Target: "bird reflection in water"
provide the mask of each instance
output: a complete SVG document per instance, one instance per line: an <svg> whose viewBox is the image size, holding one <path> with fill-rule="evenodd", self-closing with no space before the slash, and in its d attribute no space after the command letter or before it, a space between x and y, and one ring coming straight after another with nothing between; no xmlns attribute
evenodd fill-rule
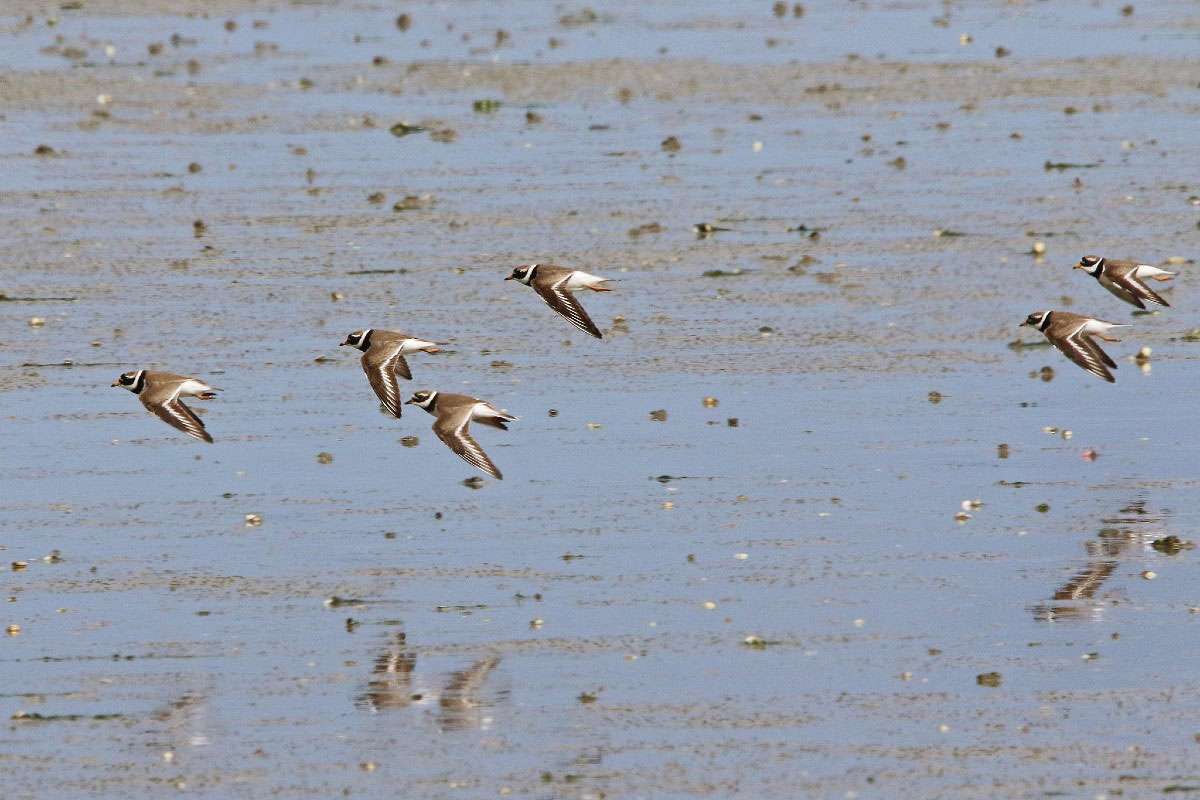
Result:
<svg viewBox="0 0 1200 800"><path fill-rule="evenodd" d="M391 636L388 646L376 657L371 677L364 692L356 700L357 707L375 711L403 709L422 698L412 691L413 675L417 659L416 653L408 648L405 632L397 632Z"/></svg>
<svg viewBox="0 0 1200 800"><path fill-rule="evenodd" d="M1106 603L1095 600L1096 593L1112 575L1123 558L1142 551L1162 532L1158 525L1163 517L1146 510L1144 501L1139 500L1121 509L1118 516L1102 520L1105 526L1100 531L1096 539L1085 542L1088 556L1085 566L1052 594L1052 602L1034 606L1031 610L1035 618L1044 620L1079 619L1101 620Z"/></svg>
<svg viewBox="0 0 1200 800"><path fill-rule="evenodd" d="M208 697L204 692L189 691L172 700L151 714L151 720L163 726L168 740L160 743L168 753L186 747L203 747L211 743Z"/></svg>
<svg viewBox="0 0 1200 800"><path fill-rule="evenodd" d="M439 702L440 709L439 726L444 731L475 729L486 729L490 723L490 718L484 715L484 710L492 704L481 699L481 690L489 675L500 662L499 656L489 656L479 660L463 670L453 673L442 692Z"/></svg>
<svg viewBox="0 0 1200 800"><path fill-rule="evenodd" d="M436 700L438 726L443 732L474 729L483 730L490 726L491 718L485 710L495 704L495 698L484 699L483 691L489 676L501 661L499 656L488 656L477 660L465 668L450 674L440 693L418 690L417 682L428 688L429 682L427 675L422 681L416 672L417 652L409 646L404 631L390 635L386 648L375 657L372 672L365 689L354 701L357 708L374 712L394 711L414 706L430 705Z"/></svg>

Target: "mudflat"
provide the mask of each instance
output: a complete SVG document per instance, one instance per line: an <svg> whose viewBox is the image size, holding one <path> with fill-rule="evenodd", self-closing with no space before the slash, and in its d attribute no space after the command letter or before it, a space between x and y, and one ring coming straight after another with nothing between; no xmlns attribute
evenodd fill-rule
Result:
<svg viewBox="0 0 1200 800"><path fill-rule="evenodd" d="M1200 790L1195 760L1200 671L1188 640L1200 610L1195 552L1200 328L1194 261L1199 235L1200 12L1187 3L717 3L457 3L15 0L0 8L0 627L3 797L216 797L1131 797ZM424 411L382 416L345 334L370 327L402 330L448 346L410 358L414 379L400 387L475 394L520 417L508 431L474 431L506 479L482 481L439 442ZM1123 323L1114 386L1086 375L1019 322L1050 307ZM111 380L139 367L196 375L222 390L217 400L192 402L217 442L206 446L165 426ZM606 338L590 339L505 275L530 261L573 266L614 279L615 291L580 298ZM1156 313L1136 313L1071 266L1090 253L1136 259L1178 272Z"/></svg>

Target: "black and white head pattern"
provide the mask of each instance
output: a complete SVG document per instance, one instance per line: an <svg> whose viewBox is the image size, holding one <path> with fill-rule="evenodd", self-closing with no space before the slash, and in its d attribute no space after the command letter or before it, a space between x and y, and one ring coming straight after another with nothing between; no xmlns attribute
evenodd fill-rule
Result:
<svg viewBox="0 0 1200 800"><path fill-rule="evenodd" d="M522 265L515 268L512 273L511 278L518 281L523 284L529 285L534 277L538 264L534 264Z"/></svg>
<svg viewBox="0 0 1200 800"><path fill-rule="evenodd" d="M1094 276L1098 276L1102 271L1104 264L1104 258L1092 255L1081 257L1080 265L1085 271Z"/></svg>
<svg viewBox="0 0 1200 800"><path fill-rule="evenodd" d="M1051 311L1043 311L1035 312L1029 315L1023 324L1034 327L1041 331L1045 331L1046 327L1049 323L1050 315Z"/></svg>
<svg viewBox="0 0 1200 800"><path fill-rule="evenodd" d="M364 352L369 348L372 329L368 329L361 331L356 331L348 335L342 344L354 347Z"/></svg>
<svg viewBox="0 0 1200 800"><path fill-rule="evenodd" d="M139 370L135 371L127 372L119 376L113 386L120 386L127 389L135 394L140 394L145 387L145 370Z"/></svg>
<svg viewBox="0 0 1200 800"><path fill-rule="evenodd" d="M408 403L416 405L428 411L432 409L437 397L438 392L429 390L420 390L412 394Z"/></svg>

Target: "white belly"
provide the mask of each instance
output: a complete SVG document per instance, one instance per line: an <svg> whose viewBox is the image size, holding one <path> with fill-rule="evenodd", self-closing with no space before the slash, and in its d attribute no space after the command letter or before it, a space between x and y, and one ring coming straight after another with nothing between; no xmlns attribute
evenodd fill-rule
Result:
<svg viewBox="0 0 1200 800"><path fill-rule="evenodd" d="M412 338L410 338L403 341L401 348L401 355L407 355L418 352L430 347L436 347L436 343Z"/></svg>
<svg viewBox="0 0 1200 800"><path fill-rule="evenodd" d="M582 271L577 270L573 272L568 276L565 287L570 290L579 290L604 283L605 279L599 277Z"/></svg>
<svg viewBox="0 0 1200 800"><path fill-rule="evenodd" d="M1139 265L1134 269L1134 274L1137 278L1142 279L1154 278L1160 276L1170 276L1175 274L1149 265Z"/></svg>
<svg viewBox="0 0 1200 800"><path fill-rule="evenodd" d="M187 396L197 396L204 393L208 393L214 391L211 387L204 383L194 379L190 379L181 384L179 394Z"/></svg>

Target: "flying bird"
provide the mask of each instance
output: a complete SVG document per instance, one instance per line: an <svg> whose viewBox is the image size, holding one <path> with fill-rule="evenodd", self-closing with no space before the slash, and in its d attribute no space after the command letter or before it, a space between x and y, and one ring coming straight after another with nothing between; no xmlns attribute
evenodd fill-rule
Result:
<svg viewBox="0 0 1200 800"><path fill-rule="evenodd" d="M468 428L471 421L508 431L505 423L519 418L496 409L487 402L465 395L426 390L420 390L412 395L406 404L415 404L436 417L433 430L440 440L462 459L498 480L503 478L500 471L470 434Z"/></svg>
<svg viewBox="0 0 1200 800"><path fill-rule="evenodd" d="M582 271L552 265L535 263L516 267L505 280L515 280L532 288L552 309L582 330L597 338L603 338L602 334L572 292L584 289L600 292L612 291L605 285L611 281Z"/></svg>
<svg viewBox="0 0 1200 800"><path fill-rule="evenodd" d="M411 380L412 375L405 356L418 352L434 353L439 352L438 343L419 339L400 332L378 329L368 329L350 333L339 346L352 346L362 351L361 366L385 411L398 419L402 414L402 405L398 379Z"/></svg>
<svg viewBox="0 0 1200 800"><path fill-rule="evenodd" d="M1111 323L1069 312L1048 310L1031 313L1020 326L1032 326L1041 331L1052 344L1080 367L1110 383L1116 381L1108 368L1117 368L1116 364L1091 337L1095 336L1107 342L1116 342L1120 340L1107 335L1112 328L1129 326Z"/></svg>
<svg viewBox="0 0 1200 800"><path fill-rule="evenodd" d="M1146 301L1169 307L1169 303L1145 283L1146 278L1162 282L1171 280L1175 273L1133 261L1116 260L1092 255L1083 257L1073 269L1081 269L1096 278L1099 284L1120 299L1141 309L1146 309Z"/></svg>
<svg viewBox="0 0 1200 800"><path fill-rule="evenodd" d="M111 386L126 388L137 396L145 408L175 428L207 443L214 441L197 415L181 401L181 397L192 396L204 400L216 398L214 388L195 378L164 372L138 370L124 373L112 382Z"/></svg>

